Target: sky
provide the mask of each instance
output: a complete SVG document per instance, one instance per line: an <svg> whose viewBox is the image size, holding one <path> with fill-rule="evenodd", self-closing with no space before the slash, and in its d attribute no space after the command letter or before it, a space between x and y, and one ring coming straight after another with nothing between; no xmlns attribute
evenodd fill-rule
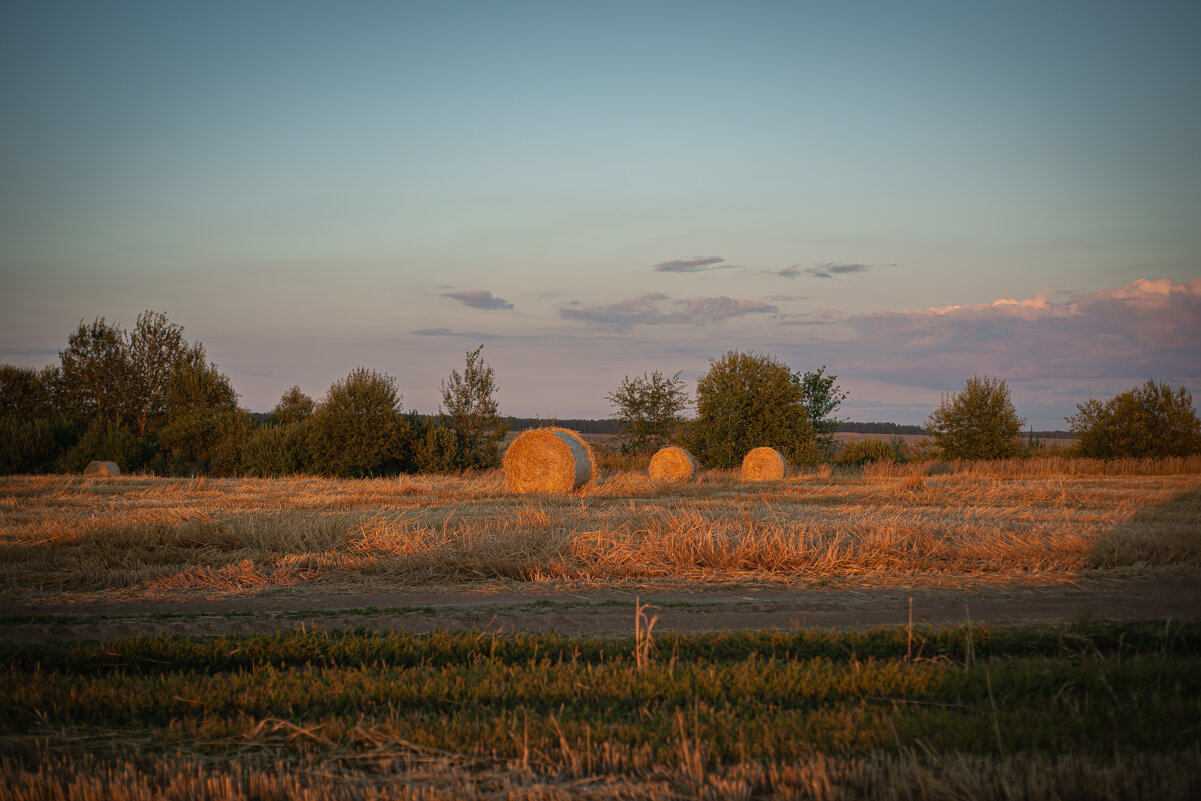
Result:
<svg viewBox="0 0 1201 801"><path fill-rule="evenodd" d="M395 376L407 410L437 411L440 382L478 345L495 372L502 413L549 418L606 417L623 376L679 372L691 391L712 360L733 349L774 356L799 372L825 366L848 394L839 417L917 424L975 374L1005 378L1018 411L1034 429L1061 429L1083 399L1108 397L1151 379L1201 390L1201 5L1194 2L629 2L74 2L3 2L0 29L0 363L52 365L78 323L100 317L131 329L142 310L162 311L230 377L246 409L269 411L292 384L316 398L359 365Z"/></svg>

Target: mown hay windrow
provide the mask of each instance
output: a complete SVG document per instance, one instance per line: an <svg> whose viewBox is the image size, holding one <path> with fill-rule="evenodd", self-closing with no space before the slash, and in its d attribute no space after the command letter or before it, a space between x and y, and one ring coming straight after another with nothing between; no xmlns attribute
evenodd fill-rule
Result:
<svg viewBox="0 0 1201 801"><path fill-rule="evenodd" d="M768 447L759 447L750 451L743 460L741 471L741 478L745 481L760 481L779 480L783 478L787 469L787 464L782 455L775 449Z"/></svg>
<svg viewBox="0 0 1201 801"><path fill-rule="evenodd" d="M90 461L84 470L84 475L116 476L121 474L121 470L116 463L107 461Z"/></svg>
<svg viewBox="0 0 1201 801"><path fill-rule="evenodd" d="M668 446L655 453L649 464L648 470L651 480L658 482L679 482L692 480L698 469L697 460L686 450L676 446Z"/></svg>
<svg viewBox="0 0 1201 801"><path fill-rule="evenodd" d="M525 431L514 440L505 453L502 464L508 490L522 493L543 492L571 492L589 483L595 477L595 461L590 447L577 432L559 428L545 428Z"/></svg>

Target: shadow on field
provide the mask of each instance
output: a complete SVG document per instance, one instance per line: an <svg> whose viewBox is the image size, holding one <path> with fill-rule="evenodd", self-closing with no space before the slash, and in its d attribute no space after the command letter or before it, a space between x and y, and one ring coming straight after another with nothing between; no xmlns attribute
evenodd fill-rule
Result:
<svg viewBox="0 0 1201 801"><path fill-rule="evenodd" d="M1085 560L1085 569L1110 569L1126 567L1201 567L1201 490L1191 490L1183 493L1165 503L1143 509L1125 521L1100 534Z"/></svg>

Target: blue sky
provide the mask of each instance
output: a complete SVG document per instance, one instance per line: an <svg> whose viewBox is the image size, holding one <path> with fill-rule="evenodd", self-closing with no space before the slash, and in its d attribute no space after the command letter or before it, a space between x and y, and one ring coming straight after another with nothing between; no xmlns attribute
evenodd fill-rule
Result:
<svg viewBox="0 0 1201 801"><path fill-rule="evenodd" d="M850 393L843 416L917 423L975 372L1008 379L1018 410L1036 427L1059 427L1081 399L1111 395L1152 377L1201 390L1201 63L1195 41L1201 10L1195 3L661 2L624 3L6 2L0 39L0 362L50 364L79 320L101 316L130 327L143 309L162 311L205 346L251 409L268 410L293 383L315 397L359 364L396 375L407 408L436 411L439 383L480 342L497 373L502 410L516 415L603 416L622 376L657 369L693 380L729 348L774 354L799 371L826 364Z"/></svg>

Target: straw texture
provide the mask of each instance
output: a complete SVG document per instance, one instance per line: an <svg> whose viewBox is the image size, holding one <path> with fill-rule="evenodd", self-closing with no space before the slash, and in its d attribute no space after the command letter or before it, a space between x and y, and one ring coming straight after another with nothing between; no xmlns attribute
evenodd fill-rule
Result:
<svg viewBox="0 0 1201 801"><path fill-rule="evenodd" d="M696 460L687 450L676 446L668 446L655 453L650 462L648 470L651 480L658 482L686 482L695 477L698 467Z"/></svg>
<svg viewBox="0 0 1201 801"><path fill-rule="evenodd" d="M116 463L104 461L93 461L88 463L84 470L84 475L103 475L113 476L120 475L121 471L119 467Z"/></svg>
<svg viewBox="0 0 1201 801"><path fill-rule="evenodd" d="M595 477L595 462L590 447L577 432L559 428L541 428L527 431L518 436L508 448L502 462L507 487L510 491L526 493L540 492L565 493L574 491L589 483Z"/></svg>
<svg viewBox="0 0 1201 801"><path fill-rule="evenodd" d="M757 481L778 480L783 478L787 469L787 464L781 454L773 448L767 447L760 447L754 449L747 454L743 461L741 469L741 478L745 481Z"/></svg>

